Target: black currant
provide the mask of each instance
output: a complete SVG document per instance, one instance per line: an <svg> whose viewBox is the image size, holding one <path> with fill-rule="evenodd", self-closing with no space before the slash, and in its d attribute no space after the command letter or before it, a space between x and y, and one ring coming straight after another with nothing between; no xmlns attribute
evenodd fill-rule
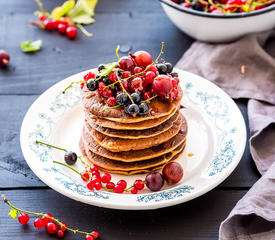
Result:
<svg viewBox="0 0 275 240"><path fill-rule="evenodd" d="M100 72L101 70L105 69L105 66L102 64L101 63L98 67L98 71Z"/></svg>
<svg viewBox="0 0 275 240"><path fill-rule="evenodd" d="M160 74L166 74L167 72L167 66L165 64L161 63L156 65Z"/></svg>
<svg viewBox="0 0 275 240"><path fill-rule="evenodd" d="M140 102L141 98L139 94L135 92L131 94L131 97L134 102L138 104Z"/></svg>
<svg viewBox="0 0 275 240"><path fill-rule="evenodd" d="M71 165L75 164L77 160L77 156L75 152L69 151L70 152L66 152L64 156L64 158L65 162L69 165Z"/></svg>
<svg viewBox="0 0 275 240"><path fill-rule="evenodd" d="M109 77L105 76L102 78L102 82L106 84L106 86L110 85L112 82L107 78Z"/></svg>
<svg viewBox="0 0 275 240"><path fill-rule="evenodd" d="M173 69L173 67L171 63L165 63L165 64L167 68L167 73L171 73Z"/></svg>
<svg viewBox="0 0 275 240"><path fill-rule="evenodd" d="M119 93L116 97L116 102L117 104L122 106L127 104L129 99L128 95L126 93L122 92L123 93Z"/></svg>
<svg viewBox="0 0 275 240"><path fill-rule="evenodd" d="M95 91L98 87L98 81L97 83L96 79L92 79L88 80L86 84L87 88L91 91Z"/></svg>
<svg viewBox="0 0 275 240"><path fill-rule="evenodd" d="M178 73L174 72L170 73L172 77L178 77Z"/></svg>
<svg viewBox="0 0 275 240"><path fill-rule="evenodd" d="M196 1L193 1L190 6L191 6L192 9L199 11L203 11L203 8L200 2Z"/></svg>
<svg viewBox="0 0 275 240"><path fill-rule="evenodd" d="M139 108L137 104L130 104L126 109L125 113L126 112L128 114L133 116L134 118L139 112Z"/></svg>
<svg viewBox="0 0 275 240"><path fill-rule="evenodd" d="M148 104L146 103L141 103L139 106L139 115L147 115L149 110Z"/></svg>

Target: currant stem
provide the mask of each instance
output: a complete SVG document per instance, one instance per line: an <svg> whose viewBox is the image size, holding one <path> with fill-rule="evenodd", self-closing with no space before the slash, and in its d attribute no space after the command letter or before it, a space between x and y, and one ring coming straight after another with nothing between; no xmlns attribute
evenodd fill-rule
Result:
<svg viewBox="0 0 275 240"><path fill-rule="evenodd" d="M102 112L106 110L113 109L120 107L120 105L115 105L117 106L109 107L105 108L99 111L100 112Z"/></svg>
<svg viewBox="0 0 275 240"><path fill-rule="evenodd" d="M116 49L116 55L118 59L119 62L120 60L120 58L118 52L120 48L120 45L118 45Z"/></svg>
<svg viewBox="0 0 275 240"><path fill-rule="evenodd" d="M29 214L38 216L42 216L52 220L58 223L59 225L64 226L64 225L61 221L57 219L52 217L48 217L48 216L42 213L38 213L24 210L18 208L11 204L6 198L4 194L1 195L4 200L4 203L8 204L11 208L21 213L22 212ZM87 235L90 235L95 236L91 233L90 233L78 230L75 230L68 227L66 227L66 229L75 233L77 233L75 232Z"/></svg>
<svg viewBox="0 0 275 240"><path fill-rule="evenodd" d="M90 37L94 36L93 35L93 34L87 31L81 24L77 24L77 26L85 36Z"/></svg>
<svg viewBox="0 0 275 240"><path fill-rule="evenodd" d="M122 83L120 77L119 78L117 71L116 73L119 83L120 84L123 91L124 92L128 95L129 98L132 103L133 105L134 103L134 102L132 98L128 92L127 92Z"/></svg>
<svg viewBox="0 0 275 240"><path fill-rule="evenodd" d="M52 162L58 164L59 164L68 168L72 170L78 174L86 180L88 181L90 179L88 179L79 172L73 168L68 165L61 162L55 161Z"/></svg>
<svg viewBox="0 0 275 240"><path fill-rule="evenodd" d="M155 98L159 96L157 95L154 96L148 99L141 101L141 103L144 103L149 102Z"/></svg>
<svg viewBox="0 0 275 240"><path fill-rule="evenodd" d="M40 144L53 148L67 152L68 152L66 149L54 146L40 141L36 140L36 143L39 144Z"/></svg>
<svg viewBox="0 0 275 240"><path fill-rule="evenodd" d="M40 9L40 11L44 14L45 14L45 10L41 1L39 0L35 0Z"/></svg>
<svg viewBox="0 0 275 240"><path fill-rule="evenodd" d="M78 84L82 81L77 81L79 82L71 82L70 85L68 85L62 92L64 95L65 93L65 92L75 84Z"/></svg>

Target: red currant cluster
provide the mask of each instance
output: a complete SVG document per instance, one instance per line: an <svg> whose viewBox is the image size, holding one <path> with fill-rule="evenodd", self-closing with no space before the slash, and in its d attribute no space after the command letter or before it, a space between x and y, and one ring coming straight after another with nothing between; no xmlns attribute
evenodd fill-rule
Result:
<svg viewBox="0 0 275 240"><path fill-rule="evenodd" d="M128 188L127 187L127 182L124 180L119 180L116 184L113 182L111 182L111 178L112 178L110 174L105 172L101 175L97 166L94 165L94 166L89 167L91 168L80 175L82 175L81 177L83 181L87 182L87 185L86 185L89 190L100 190L103 188L108 191L111 191L117 193L130 192L133 194L137 194L138 190L142 190L144 187L144 181L140 180L136 180L132 186Z"/></svg>
<svg viewBox="0 0 275 240"><path fill-rule="evenodd" d="M108 65L99 64L98 71L99 73L96 75L90 72L84 76L84 81L80 84L82 89L86 83L87 88L92 91L97 90L99 95L107 99L107 103L110 108L115 108L121 106L123 106L126 113L133 116L142 115L146 115L149 109L147 103L154 98L157 97L164 101L172 101L176 99L178 95L178 85L179 81L177 73L172 72L173 68L172 64L168 63L157 63L158 59L153 62L152 57L147 51L138 51L133 54L131 53L127 56L122 57L113 68L108 71ZM109 73L104 75L105 72Z"/></svg>
<svg viewBox="0 0 275 240"><path fill-rule="evenodd" d="M7 66L10 60L10 56L9 56L8 52L4 51L6 50L0 49L0 67L4 67Z"/></svg>
<svg viewBox="0 0 275 240"><path fill-rule="evenodd" d="M267 0L263 1L258 1L256 0L252 2L251 1L243 0L216 0L212 1L206 0L195 0L191 1L187 0L170 0L172 1L179 4L183 7L186 8L190 8L195 10L200 11L208 12L216 14L233 13L239 13L248 12L264 8L274 3L273 1L273 3Z"/></svg>
<svg viewBox="0 0 275 240"><path fill-rule="evenodd" d="M66 17L62 17L59 19L53 19L47 18L47 16L43 14L40 14L38 17L40 23L31 22L31 23L40 27L48 31L50 31L54 29L58 31L61 35L66 35L70 39L74 39L77 35L77 30L76 26L71 23L70 19Z"/></svg>

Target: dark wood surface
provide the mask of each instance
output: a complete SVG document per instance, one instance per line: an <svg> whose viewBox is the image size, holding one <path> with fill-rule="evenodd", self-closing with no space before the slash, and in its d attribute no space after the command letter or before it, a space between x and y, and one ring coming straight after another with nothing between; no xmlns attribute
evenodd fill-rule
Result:
<svg viewBox="0 0 275 240"><path fill-rule="evenodd" d="M245 152L239 165L227 179L214 190L192 201L172 207L151 211L122 211L105 209L86 205L69 199L50 189L34 175L26 163L22 155L19 142L21 124L25 113L34 100L44 91L52 85L70 75L96 66L101 63L108 62L115 58L114 50L119 43L124 51L143 49L150 51L156 56L159 50L161 40L166 43L164 58L175 64L187 48L192 44L193 40L178 30L169 20L161 8L157 0L100 0L96 10L96 23L87 27L89 31L94 33L94 37L90 39L80 34L74 42L54 33L49 33L36 28L28 24L28 20L34 19L33 13L37 8L34 0L25 1L11 0L0 2L0 47L5 49L11 54L11 61L8 68L0 70L0 189L12 201L21 208L54 213L59 218L65 221L72 226L86 230L95 229L99 230L103 239L196 239L217 239L219 224L225 218L236 203L258 179L259 175L255 167L247 146ZM6 240L13 239L51 239L44 231L37 231L32 226L22 227L7 215L8 209L6 205L0 203L0 239ZM20 42L26 40L36 40L40 38L43 42L42 50L33 54L23 54L20 49ZM237 103L243 115L248 127L246 101L238 99ZM64 1L58 0L44 0L45 9L50 9ZM66 239L83 239L83 237L67 234Z"/></svg>

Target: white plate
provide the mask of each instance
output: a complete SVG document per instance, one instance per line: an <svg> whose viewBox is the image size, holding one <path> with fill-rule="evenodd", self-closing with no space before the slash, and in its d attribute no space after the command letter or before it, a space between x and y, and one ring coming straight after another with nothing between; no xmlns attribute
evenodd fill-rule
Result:
<svg viewBox="0 0 275 240"><path fill-rule="evenodd" d="M186 108L182 110L187 119L189 128L185 153L178 161L184 166L184 177L177 185L165 186L160 192L152 192L145 190L136 195L130 194L119 194L102 191L89 191L78 175L65 167L52 163L53 160L62 161L64 152L35 144L35 140L40 140L79 153L78 143L84 118L80 103L80 86L75 86L67 91L64 95L61 91L73 81L79 81L85 72L74 75L56 84L43 93L32 105L26 115L22 124L20 140L23 153L28 164L35 174L46 184L55 190L75 200L102 207L121 209L154 209L178 204L195 198L211 190L229 176L239 162L244 151L246 140L246 127L242 116L238 108L231 98L222 90L210 82L196 75L178 69L181 85L184 93L182 103ZM145 174L127 176L112 174L113 180L125 179L129 185L136 179L145 179ZM75 167L80 172L83 168L79 160ZM188 157L187 153L194 153L193 157Z"/></svg>

